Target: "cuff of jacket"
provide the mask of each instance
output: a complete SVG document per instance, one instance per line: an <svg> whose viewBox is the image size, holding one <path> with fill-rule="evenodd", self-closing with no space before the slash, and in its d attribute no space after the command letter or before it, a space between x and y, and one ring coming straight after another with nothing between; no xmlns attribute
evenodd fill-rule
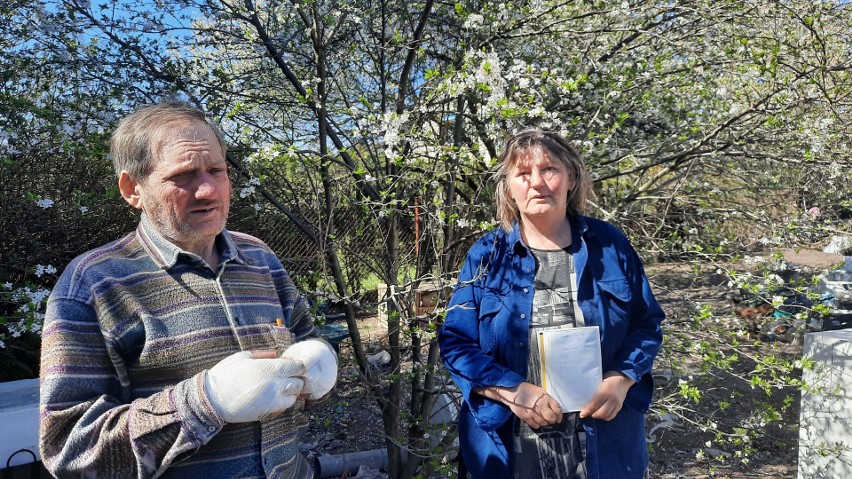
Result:
<svg viewBox="0 0 852 479"><path fill-rule="evenodd" d="M631 407L640 412L645 413L650 409L654 388L654 382L651 374L646 374L641 377L639 381L630 388L624 402L631 406Z"/></svg>
<svg viewBox="0 0 852 479"><path fill-rule="evenodd" d="M512 413L509 407L498 401L494 401L474 392L473 389L495 386L499 387L510 388L516 387L526 379L512 371L507 370L500 378L494 381L490 381L486 384L473 384L467 398L471 413L476 423L482 430L487 432L494 431L502 425L511 417Z"/></svg>
<svg viewBox="0 0 852 479"><path fill-rule="evenodd" d="M183 429L187 435L195 440L198 447L207 443L224 427L224 422L215 411L207 396L204 385L206 370L177 384L172 391L172 398Z"/></svg>

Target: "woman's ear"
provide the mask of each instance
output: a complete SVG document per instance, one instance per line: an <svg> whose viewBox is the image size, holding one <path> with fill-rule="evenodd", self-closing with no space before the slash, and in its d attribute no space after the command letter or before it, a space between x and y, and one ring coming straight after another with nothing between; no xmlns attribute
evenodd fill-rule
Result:
<svg viewBox="0 0 852 479"><path fill-rule="evenodd" d="M501 181L500 187L502 190L504 194L507 199L513 202L515 202L515 200L513 196L509 187L507 178L505 176L501 178L500 183Z"/></svg>
<svg viewBox="0 0 852 479"><path fill-rule="evenodd" d="M573 172L569 169L569 177L567 178L568 184L568 188L569 198L572 191L576 188L577 184L577 173Z"/></svg>
<svg viewBox="0 0 852 479"><path fill-rule="evenodd" d="M134 208L141 209L142 205L139 182L132 177L127 171L122 171L119 176L118 183L119 189L123 198Z"/></svg>

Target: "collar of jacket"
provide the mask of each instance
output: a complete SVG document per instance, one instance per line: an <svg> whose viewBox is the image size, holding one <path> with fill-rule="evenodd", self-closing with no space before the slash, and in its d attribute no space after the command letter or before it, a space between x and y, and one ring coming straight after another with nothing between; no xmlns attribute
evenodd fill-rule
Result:
<svg viewBox="0 0 852 479"><path fill-rule="evenodd" d="M189 255L190 253L182 249L170 241L157 231L143 212L137 230L137 236L143 246L157 266L165 270L172 268L178 261L181 254ZM233 261L243 264L248 263L239 251L227 230L223 230L215 239L219 252L221 264Z"/></svg>
<svg viewBox="0 0 852 479"><path fill-rule="evenodd" d="M569 215L568 220L573 234L580 238L594 236L594 231L590 229L586 217L581 215ZM517 220L514 221L512 230L508 232L506 237L508 244L512 246L514 252L519 253L522 249L525 254L528 250L528 246L524 242L520 230L520 226Z"/></svg>

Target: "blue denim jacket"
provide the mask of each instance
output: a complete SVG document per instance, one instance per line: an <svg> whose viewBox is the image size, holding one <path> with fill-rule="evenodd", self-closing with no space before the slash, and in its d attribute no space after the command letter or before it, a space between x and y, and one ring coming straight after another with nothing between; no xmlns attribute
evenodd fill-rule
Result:
<svg viewBox="0 0 852 479"><path fill-rule="evenodd" d="M469 251L439 337L443 362L463 394L465 401L460 417L460 446L471 477L492 479L512 476L512 464L509 420L513 415L507 406L474 393L472 389L490 386L513 387L526 380L529 328L536 264L535 258L523 242L517 224L510 233L498 228L478 240ZM622 409L612 421L584 419L587 436L586 463L590 479L601 478L625 479L643 477L649 463L643 418L650 405L653 391L652 364L662 342L661 322L665 317L651 290L640 259L625 236L611 224L588 217L571 216L572 238L579 242L574 257L578 286L577 296L586 324L600 327L603 371L620 371L637 382L629 391Z"/></svg>

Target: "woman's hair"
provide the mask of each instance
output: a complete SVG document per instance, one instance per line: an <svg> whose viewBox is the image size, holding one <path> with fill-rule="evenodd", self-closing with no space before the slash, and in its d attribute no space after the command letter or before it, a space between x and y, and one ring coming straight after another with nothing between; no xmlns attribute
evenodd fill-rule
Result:
<svg viewBox="0 0 852 479"><path fill-rule="evenodd" d="M518 163L545 153L553 160L563 163L574 180L574 187L568 191L567 206L567 215L583 214L587 200L595 199L591 179L578 152L566 139L556 133L537 129L527 129L513 135L509 140L504 150L499 157L499 166L495 173L497 218L500 224L506 231L510 231L514 222L519 220L520 213L514 200L510 197L508 189L508 175Z"/></svg>
<svg viewBox="0 0 852 479"><path fill-rule="evenodd" d="M202 122L208 126L217 139L224 155L228 152L224 135L218 126L207 117L203 111L187 103L181 102L166 102L157 104L143 106L121 120L110 138L110 153L116 174L120 175L122 171L126 171L136 180L143 181L147 176L159 150L160 137L168 127L178 122L193 121Z"/></svg>

